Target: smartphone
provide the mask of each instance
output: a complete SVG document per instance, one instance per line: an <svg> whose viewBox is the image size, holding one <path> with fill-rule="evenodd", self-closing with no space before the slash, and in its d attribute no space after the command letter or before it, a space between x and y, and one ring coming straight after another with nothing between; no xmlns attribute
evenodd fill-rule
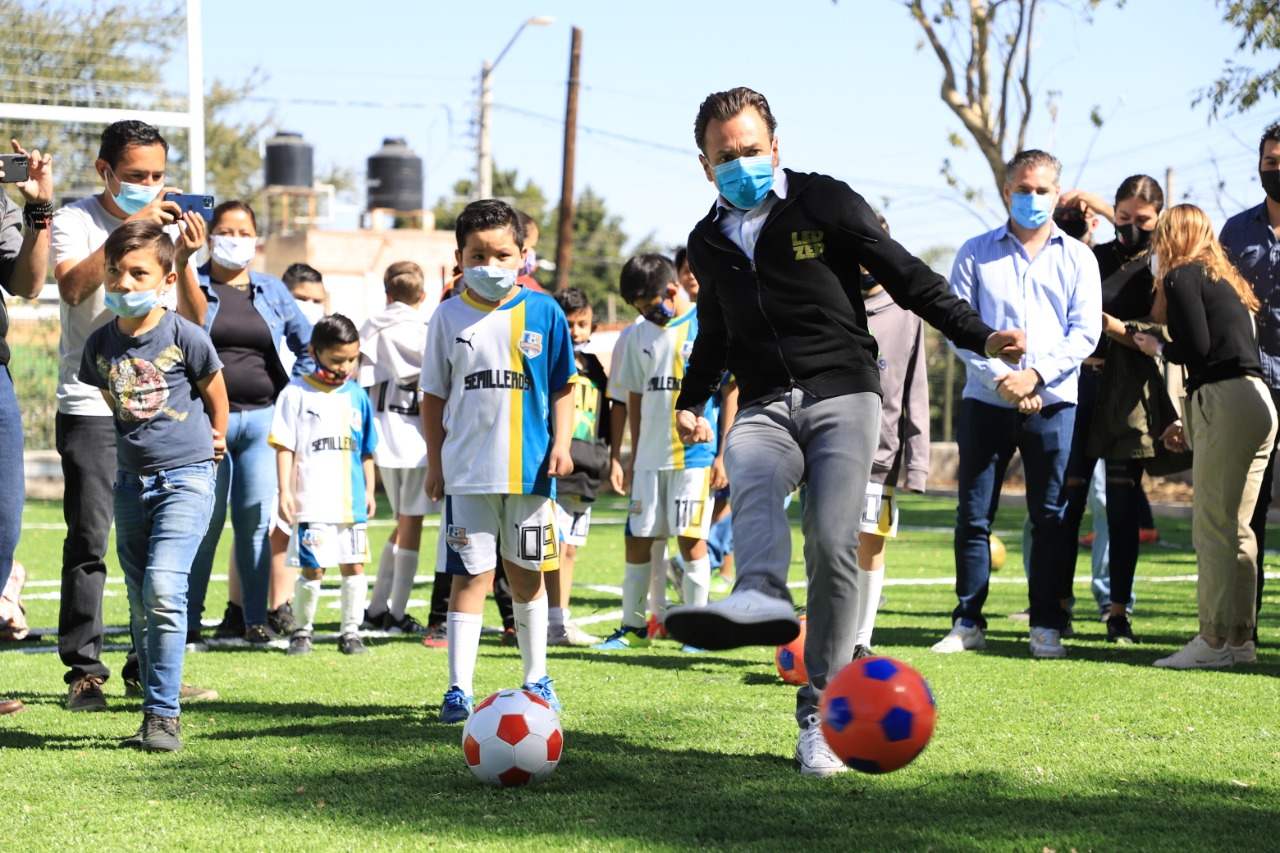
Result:
<svg viewBox="0 0 1280 853"><path fill-rule="evenodd" d="M215 202L214 197L206 195L167 193L163 200L176 202L183 213L190 211L198 213L211 225Z"/></svg>
<svg viewBox="0 0 1280 853"><path fill-rule="evenodd" d="M27 154L0 154L0 171L3 171L3 176L0 181L6 183L21 182L29 180L29 158Z"/></svg>

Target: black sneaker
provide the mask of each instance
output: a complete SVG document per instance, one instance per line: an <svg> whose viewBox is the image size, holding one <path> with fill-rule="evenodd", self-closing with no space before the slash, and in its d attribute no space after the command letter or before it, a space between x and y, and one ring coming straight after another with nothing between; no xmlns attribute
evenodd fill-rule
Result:
<svg viewBox="0 0 1280 853"><path fill-rule="evenodd" d="M359 626L359 630L366 631L380 631L384 630L384 625L390 617L389 610L376 615L372 615L370 610L366 609L363 620Z"/></svg>
<svg viewBox="0 0 1280 853"><path fill-rule="evenodd" d="M182 744L180 739L181 727L179 718L148 713L144 715L143 730L143 735L140 747L143 751L160 751L175 752L182 749Z"/></svg>
<svg viewBox="0 0 1280 853"><path fill-rule="evenodd" d="M401 620L396 620L389 611L383 619L383 630L389 634L409 634L424 635L428 633L428 628L406 612Z"/></svg>
<svg viewBox="0 0 1280 853"><path fill-rule="evenodd" d="M128 737L121 740L118 744L120 748L135 749L141 749L146 731L145 715L144 720L135 733Z"/></svg>
<svg viewBox="0 0 1280 853"><path fill-rule="evenodd" d="M68 693L67 704L67 709L74 712L91 711L103 711L107 708L103 686L105 679L96 675L86 674L70 684Z"/></svg>
<svg viewBox="0 0 1280 853"><path fill-rule="evenodd" d="M355 633L341 634L338 640L339 649L343 654L352 655L367 654L368 650L364 645L360 636Z"/></svg>
<svg viewBox="0 0 1280 853"><path fill-rule="evenodd" d="M1126 614L1112 615L1107 621L1107 642L1123 645L1135 644L1138 642L1133 634L1130 622Z"/></svg>
<svg viewBox="0 0 1280 853"><path fill-rule="evenodd" d="M875 654L869 646L860 644L855 646L855 648L852 659L854 661L873 656Z"/></svg>
<svg viewBox="0 0 1280 853"><path fill-rule="evenodd" d="M244 635L246 627L244 620L244 614L241 606L233 603L228 603L226 607L222 621L214 630L213 638L223 640L239 638Z"/></svg>
<svg viewBox="0 0 1280 853"><path fill-rule="evenodd" d="M287 652L288 655L302 655L310 653L313 649L312 640L312 636L310 632L299 629L292 634Z"/></svg>
<svg viewBox="0 0 1280 853"><path fill-rule="evenodd" d="M262 645L269 643L279 638L264 625L252 625L246 627L244 634L244 639L251 644Z"/></svg>
<svg viewBox="0 0 1280 853"><path fill-rule="evenodd" d="M290 602L285 602L274 610L268 611L268 626L270 630L281 636L291 635L297 626Z"/></svg>

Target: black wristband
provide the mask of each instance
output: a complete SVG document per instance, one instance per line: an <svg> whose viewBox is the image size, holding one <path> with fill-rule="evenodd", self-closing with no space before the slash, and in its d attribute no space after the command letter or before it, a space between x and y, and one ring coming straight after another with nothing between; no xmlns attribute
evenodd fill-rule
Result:
<svg viewBox="0 0 1280 853"><path fill-rule="evenodd" d="M25 227L35 230L48 230L53 211L52 203L29 203L24 206L23 219Z"/></svg>

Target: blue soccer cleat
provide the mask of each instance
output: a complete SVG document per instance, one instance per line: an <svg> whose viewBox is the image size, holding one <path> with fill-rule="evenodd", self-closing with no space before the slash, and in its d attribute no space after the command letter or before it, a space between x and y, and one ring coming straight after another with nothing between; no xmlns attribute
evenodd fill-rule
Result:
<svg viewBox="0 0 1280 853"><path fill-rule="evenodd" d="M562 705L555 692L552 679L548 676L544 676L536 682L524 684L522 689L532 693L547 702L553 711L559 713L562 709Z"/></svg>
<svg viewBox="0 0 1280 853"><path fill-rule="evenodd" d="M595 650L610 651L649 647L651 643L647 628L633 628L623 625L614 632L605 640L590 647Z"/></svg>
<svg viewBox="0 0 1280 853"><path fill-rule="evenodd" d="M440 712L440 718L443 723L449 724L466 722L471 714L474 703L472 696L464 693L459 687L455 686L449 689L444 696Z"/></svg>

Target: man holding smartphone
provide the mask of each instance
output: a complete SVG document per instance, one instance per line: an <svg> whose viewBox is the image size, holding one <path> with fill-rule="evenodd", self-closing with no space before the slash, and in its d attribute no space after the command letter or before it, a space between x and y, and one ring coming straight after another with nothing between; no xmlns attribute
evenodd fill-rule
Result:
<svg viewBox="0 0 1280 853"><path fill-rule="evenodd" d="M0 286L12 295L28 299L38 296L46 279L49 248L49 221L52 210L52 168L50 155L34 150L28 154L15 139L10 141L15 154L26 159L26 174L16 173L11 166L6 174L5 163L0 163L0 183L12 183L21 195L25 206L20 210L4 191L0 191ZM23 504L25 500L24 446L22 420L9 368L10 350L7 342L8 317L4 299L0 292L0 591L8 583L21 530ZM25 710L21 701L0 697L0 714L10 714Z"/></svg>
<svg viewBox="0 0 1280 853"><path fill-rule="evenodd" d="M184 218L177 204L163 199L165 193L182 191L165 185L168 144L156 128L135 119L112 123L103 131L96 169L106 186L102 192L59 209L52 219L51 242L55 276L61 298L56 427L56 445L61 457L65 488L64 511L67 533L63 548L63 568L58 632L60 658L69 669L64 678L69 687L67 706L71 711L95 711L107 708L102 686L111 673L101 660L103 637L102 598L106 574L105 556L113 511L112 485L116 473L115 430L112 416L98 389L79 380L78 371L86 338L113 317L104 304L105 263L102 247L110 233L126 222L149 221L168 226ZM181 297L198 290L193 272L179 263ZM179 243L179 261L190 259L183 244Z"/></svg>

